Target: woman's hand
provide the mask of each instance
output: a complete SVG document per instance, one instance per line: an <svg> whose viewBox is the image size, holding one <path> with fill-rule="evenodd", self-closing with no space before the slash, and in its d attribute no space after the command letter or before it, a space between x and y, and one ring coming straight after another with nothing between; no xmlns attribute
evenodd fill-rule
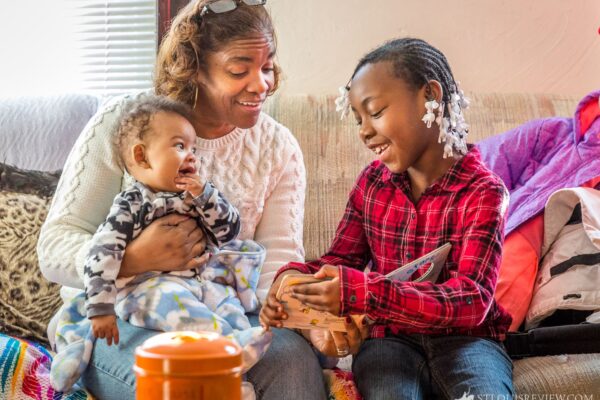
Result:
<svg viewBox="0 0 600 400"><path fill-rule="evenodd" d="M204 253L206 244L204 234L198 226L196 221L190 217L178 214L170 214L154 221L140 233L140 235L127 246L119 274L119 277L127 277L150 271L180 271L199 267L207 261L209 255Z"/></svg>
<svg viewBox="0 0 600 400"><path fill-rule="evenodd" d="M300 284L292 286L292 297L297 299L310 308L321 311L326 311L334 315L338 316L340 311L340 287L338 267L331 265L323 265L319 271L314 274L315 278L324 280L321 282Z"/></svg>
<svg viewBox="0 0 600 400"><path fill-rule="evenodd" d="M271 327L282 328L284 324L280 321L287 319L288 315L283 311L283 306L276 297L278 291L284 276L291 274L297 274L301 272L294 270L288 270L281 274L275 281L270 288L266 298L266 302L262 307L259 316L259 320L264 329L268 331Z"/></svg>
<svg viewBox="0 0 600 400"><path fill-rule="evenodd" d="M363 342L368 336L368 328L364 322L365 316L354 315L346 318L346 326L347 332L332 332L328 330L318 329L313 329L308 332L308 338L316 349L325 355L337 357L344 357L350 354L357 354ZM305 337L307 333L303 333Z"/></svg>

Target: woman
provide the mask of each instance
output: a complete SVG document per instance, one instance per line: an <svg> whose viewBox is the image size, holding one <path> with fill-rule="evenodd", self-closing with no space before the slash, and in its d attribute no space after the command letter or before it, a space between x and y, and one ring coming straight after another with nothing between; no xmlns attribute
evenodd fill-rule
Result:
<svg viewBox="0 0 600 400"><path fill-rule="evenodd" d="M261 112L263 101L277 89L279 72L274 60L276 45L272 21L263 6L266 0L214 1L199 0L192 2L178 14L160 48L156 67L155 92L193 106L193 120L201 162L200 173L215 184L239 210L242 222L241 239L253 239L266 246L267 254L259 285L258 296L263 302L277 269L289 261L303 261L302 239L305 174L301 150L289 130ZM91 237L107 213L114 197L130 179L118 165L118 157L113 143L114 127L124 102L133 96L124 96L107 103L88 124L68 158L47 219L41 233L38 248L41 269L49 279L65 286L62 297L69 297L68 287L82 288L83 260L89 249ZM325 399L325 386L318 361L306 340L291 330L278 330L266 356L247 375L260 399ZM126 250L120 276L127 277L151 270L181 270L195 267L204 249L203 235L194 221L180 215L170 215L153 222ZM120 342L118 346L107 346L106 342L98 343L83 379L85 386L97 397L107 399L133 399L135 395L135 379L132 369L135 347L157 332L134 327L119 320ZM257 316L251 316L254 325L258 325Z"/></svg>

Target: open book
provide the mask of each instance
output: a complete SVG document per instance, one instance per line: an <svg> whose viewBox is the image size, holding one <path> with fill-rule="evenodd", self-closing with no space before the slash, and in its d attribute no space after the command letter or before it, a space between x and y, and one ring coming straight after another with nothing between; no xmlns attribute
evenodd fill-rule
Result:
<svg viewBox="0 0 600 400"><path fill-rule="evenodd" d="M345 318L339 317L327 312L314 310L304 305L298 300L291 297L291 287L298 284L321 282L311 275L299 274L291 274L285 276L283 279L276 296L283 306L285 311L288 315L288 319L283 322L283 327L305 329L313 329L317 328L328 329L332 331L346 331ZM408 281L414 272L426 266L426 270L415 282L429 281L434 282L436 281L449 253L451 247L451 243L447 243L427 254L409 263L402 266L386 275L390 279L401 281Z"/></svg>

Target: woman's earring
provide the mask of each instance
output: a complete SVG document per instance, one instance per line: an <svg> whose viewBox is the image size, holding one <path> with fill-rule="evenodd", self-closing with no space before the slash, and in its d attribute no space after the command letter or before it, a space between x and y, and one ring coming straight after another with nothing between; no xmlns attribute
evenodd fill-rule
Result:
<svg viewBox="0 0 600 400"><path fill-rule="evenodd" d="M198 86L195 86L195 93L194 98L193 109L197 108L196 107L198 95Z"/></svg>
<svg viewBox="0 0 600 400"><path fill-rule="evenodd" d="M432 123L436 120L436 117L433 111L439 107L439 103L434 99L426 102L425 103L425 107L427 111L425 115L423 116L422 121L426 124L427 128L431 128Z"/></svg>

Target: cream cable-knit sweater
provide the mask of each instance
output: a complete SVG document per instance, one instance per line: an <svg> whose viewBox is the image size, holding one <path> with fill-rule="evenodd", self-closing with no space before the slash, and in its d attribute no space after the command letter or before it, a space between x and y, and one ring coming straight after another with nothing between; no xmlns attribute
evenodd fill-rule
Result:
<svg viewBox="0 0 600 400"><path fill-rule="evenodd" d="M242 224L240 239L253 239L265 246L267 253L259 282L257 295L263 302L278 268L290 261L303 261L304 255L302 240L306 175L301 151L297 142L288 129L263 113L255 126L249 129L236 128L224 137L212 140L198 139L199 154L202 158L200 173L214 184L240 212ZM84 259L88 252L92 235L106 217L115 195L127 187L131 179L119 166L113 138L116 122L125 100L135 96L128 95L111 100L89 121L69 154L46 220L41 230L38 246L39 264L44 275L50 280L69 287L83 289L83 276Z"/></svg>

